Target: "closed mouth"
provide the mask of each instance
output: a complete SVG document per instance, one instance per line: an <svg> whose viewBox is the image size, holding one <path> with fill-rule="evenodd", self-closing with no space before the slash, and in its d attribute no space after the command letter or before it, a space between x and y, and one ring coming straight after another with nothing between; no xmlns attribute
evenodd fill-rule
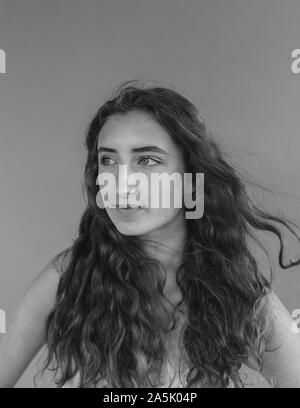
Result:
<svg viewBox="0 0 300 408"><path fill-rule="evenodd" d="M139 213L142 208L141 206L137 207L132 207L130 206L122 208L122 207L117 206L116 208L117 210L122 216L127 218L127 217L131 218L132 215Z"/></svg>
<svg viewBox="0 0 300 408"><path fill-rule="evenodd" d="M135 206L137 207L131 206L129 205L125 207L125 206L122 207L118 205L116 205L116 208L125 209L134 209L143 208L140 206Z"/></svg>

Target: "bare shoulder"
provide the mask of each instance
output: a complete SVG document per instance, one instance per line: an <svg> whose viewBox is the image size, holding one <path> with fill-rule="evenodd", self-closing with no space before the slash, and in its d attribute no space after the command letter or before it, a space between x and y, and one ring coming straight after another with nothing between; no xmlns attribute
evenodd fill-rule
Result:
<svg viewBox="0 0 300 408"><path fill-rule="evenodd" d="M53 308L56 300L57 290L60 281L64 256L66 256L66 249L49 260L47 264L43 267L26 288L22 297L16 307L14 316L18 319L18 323L23 319L27 320L33 316L37 317L38 316L44 319L46 318Z"/></svg>
<svg viewBox="0 0 300 408"><path fill-rule="evenodd" d="M272 328L269 335L268 341L268 345L273 347L274 346L276 347L275 343L278 343L282 335L290 335L293 333L292 330L293 320L291 315L286 307L274 291L271 291L265 298L266 313Z"/></svg>
<svg viewBox="0 0 300 408"><path fill-rule="evenodd" d="M273 290L271 293L266 296L267 316L272 328L267 339L265 351L264 355L265 375L274 379L276 387L300 387L300 334L294 330L294 320L286 307Z"/></svg>
<svg viewBox="0 0 300 408"><path fill-rule="evenodd" d="M33 308L36 308L36 313L47 315L53 307L55 302L58 285L61 277L59 271L53 257L47 264L43 266L39 272L30 283L25 290L25 292L17 307L19 311L22 310L25 312L30 310L32 315Z"/></svg>
<svg viewBox="0 0 300 408"><path fill-rule="evenodd" d="M48 267L55 269L56 271L59 275L61 277L65 271L71 258L71 247L69 247L61 251L53 257L49 263Z"/></svg>
<svg viewBox="0 0 300 408"><path fill-rule="evenodd" d="M60 275L52 258L39 272L28 285L13 310L9 313L7 322L5 335L0 336L0 388L14 386L30 362L36 354L47 341L46 325L49 315L53 310L55 306L57 294L57 290L60 280Z"/></svg>

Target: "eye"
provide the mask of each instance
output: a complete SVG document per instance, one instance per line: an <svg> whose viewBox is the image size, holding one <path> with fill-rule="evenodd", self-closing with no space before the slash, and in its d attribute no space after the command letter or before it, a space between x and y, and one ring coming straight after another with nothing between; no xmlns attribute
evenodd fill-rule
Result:
<svg viewBox="0 0 300 408"><path fill-rule="evenodd" d="M153 166L160 163L161 162L148 156L144 156L140 158L140 161L146 161L151 160L155 163L154 164L150 164L150 166Z"/></svg>
<svg viewBox="0 0 300 408"><path fill-rule="evenodd" d="M141 156L138 162L140 165L141 161L143 165L149 166L153 166L160 163L160 161L153 158L149 156L143 156L142 158ZM104 166L108 166L112 164L114 164L108 161L112 160L114 163L114 161L115 160L110 157L106 156L102 156L100 160L100 164ZM146 164L149 163L149 160L152 160L153 164Z"/></svg>
<svg viewBox="0 0 300 408"><path fill-rule="evenodd" d="M100 164L104 166L106 166L110 164L112 163L107 163L107 161L112 160L113 160L113 159L107 156L102 156L100 160Z"/></svg>

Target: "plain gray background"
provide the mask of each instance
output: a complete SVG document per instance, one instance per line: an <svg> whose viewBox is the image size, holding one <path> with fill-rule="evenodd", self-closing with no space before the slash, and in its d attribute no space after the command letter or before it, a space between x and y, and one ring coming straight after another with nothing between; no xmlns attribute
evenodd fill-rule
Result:
<svg viewBox="0 0 300 408"><path fill-rule="evenodd" d="M128 1L29 0L25 1L0 0L0 48L5 50L7 59L7 73L0 75L0 168L1 208L0 307L9 315L31 281L57 252L69 245L75 236L84 205L81 189L85 159L83 136L88 123L99 106L120 82L134 78L151 79L164 86L173 86L195 103L209 124L227 148L233 159L259 181L274 190L275 194L263 196L268 204L287 214L300 224L299 208L300 174L299 102L300 76L291 72L291 51L300 47L300 4L298 0L175 0ZM276 274L274 289L289 310L300 308L300 267L285 271L276 266L279 243L266 233L264 239L273 255ZM16 387L32 387L38 354L19 381ZM300 254L300 245L286 233L288 246L284 258ZM257 386L264 386L254 375Z"/></svg>

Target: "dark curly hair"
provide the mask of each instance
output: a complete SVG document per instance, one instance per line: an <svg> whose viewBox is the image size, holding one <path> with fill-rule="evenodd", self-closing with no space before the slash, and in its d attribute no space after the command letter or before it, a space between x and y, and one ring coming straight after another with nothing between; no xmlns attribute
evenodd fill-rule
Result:
<svg viewBox="0 0 300 408"><path fill-rule="evenodd" d="M256 235L255 231L269 231L280 240L279 265L284 269L300 263L284 264L283 259L283 235L278 225L285 227L300 240L292 226L297 226L283 215L275 215L255 204L246 190L249 180L228 161L196 108L188 99L169 87L147 87L134 80L123 83L99 109L89 125L86 136L87 159L84 176L87 205L80 222L78 236L71 246L53 258L53 263L61 273L55 305L47 320L46 328L48 353L43 370L53 370L58 378L55 382L59 388L80 371L80 387L96 386L99 380L106 379L112 387L154 387L160 384L149 375L160 372L167 355L164 337L176 324L175 312L182 302L186 305L188 318L180 333L180 343L189 360L188 387L205 380L211 386L227 387L230 380L238 387L243 386L239 371L242 363L261 372L263 365L262 353L266 350L266 340L272 329L264 300L271 290L273 275L271 263L269 278L261 272L249 245L251 239L267 252ZM165 269L161 263L148 255L137 236L124 236L117 230L104 209L98 207L96 200L99 187L96 183L98 172L97 145L99 132L107 119L114 114L122 115L132 111L148 113L170 134L174 142L182 149L186 173L205 173L204 200L204 213L201 219L187 219L187 236L184 242L183 260L176 272L176 281L182 293L182 300L171 313L163 292L165 280Z"/></svg>

